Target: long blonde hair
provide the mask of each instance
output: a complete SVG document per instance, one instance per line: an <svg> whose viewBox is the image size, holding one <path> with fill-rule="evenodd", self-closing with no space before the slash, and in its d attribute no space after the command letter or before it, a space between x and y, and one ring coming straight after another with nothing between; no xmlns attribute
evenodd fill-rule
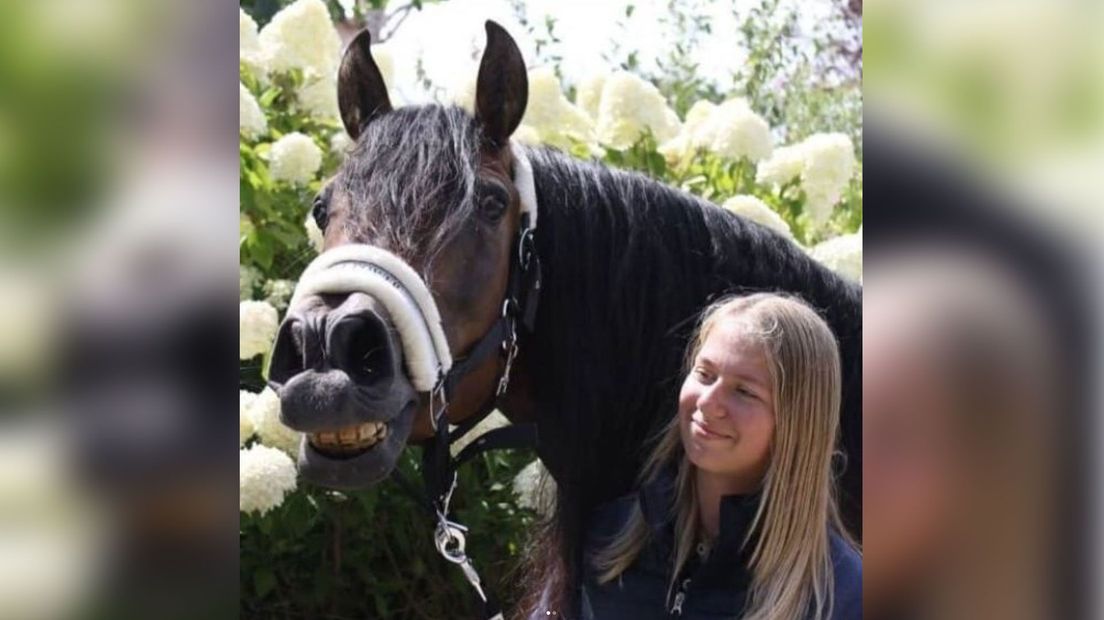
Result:
<svg viewBox="0 0 1104 620"><path fill-rule="evenodd" d="M811 307L796 299L778 294L761 293L725 299L707 308L686 356L687 373L712 330L724 320L737 320L746 335L757 339L762 345L772 383L775 423L770 460L762 485L761 499L743 544L755 543L750 556L751 589L743 617L756 620L772 618L804 618L812 608L816 619L830 616L832 604L833 576L829 547L829 527L845 536L836 507L831 463L839 422L841 376L838 346L830 329ZM676 541L668 595L703 533L696 496L695 466L684 456L678 418L676 414L659 438L644 467L642 481L654 479L665 466L677 460L676 495L672 511L675 518ZM650 533L638 505L623 530L594 559L602 583L615 579L629 567L647 544Z"/></svg>

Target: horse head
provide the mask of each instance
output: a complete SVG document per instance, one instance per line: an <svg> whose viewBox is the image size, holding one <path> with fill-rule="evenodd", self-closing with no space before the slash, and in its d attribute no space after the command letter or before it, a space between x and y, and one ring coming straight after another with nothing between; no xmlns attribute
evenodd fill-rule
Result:
<svg viewBox="0 0 1104 620"><path fill-rule="evenodd" d="M337 173L315 199L312 215L324 234L323 256L338 256L350 248L382 256L373 266L395 286L381 285L379 292L360 286L298 290L278 331L268 381L280 395L283 423L305 434L298 459L305 479L336 488L359 488L379 482L392 471L405 445L433 436L437 379L426 376L426 358L463 360L501 318L522 221L522 201L514 178L515 156L508 143L526 108L528 90L525 63L514 41L498 24L487 21L487 45L479 68L474 117L459 108L434 105L392 108L381 73L370 52L370 35L364 30L348 45L339 71L338 96L343 125L356 144ZM496 354L466 366L450 385L448 422L458 423L494 396L506 362ZM428 349L415 341L422 321L439 324Z"/></svg>

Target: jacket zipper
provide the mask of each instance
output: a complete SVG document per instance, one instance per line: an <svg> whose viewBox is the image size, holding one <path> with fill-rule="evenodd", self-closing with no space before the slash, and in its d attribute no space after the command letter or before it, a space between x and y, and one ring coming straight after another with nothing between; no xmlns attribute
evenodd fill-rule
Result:
<svg viewBox="0 0 1104 620"><path fill-rule="evenodd" d="M692 579L686 578L682 583L674 598L670 613L671 616L682 616L682 608L685 601L688 589Z"/></svg>

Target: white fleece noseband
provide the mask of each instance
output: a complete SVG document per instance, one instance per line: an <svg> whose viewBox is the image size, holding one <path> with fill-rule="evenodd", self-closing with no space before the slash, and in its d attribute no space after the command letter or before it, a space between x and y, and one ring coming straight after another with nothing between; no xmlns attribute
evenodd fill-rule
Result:
<svg viewBox="0 0 1104 620"><path fill-rule="evenodd" d="M437 306L422 277L409 265L397 256L381 248L363 244L349 244L336 247L319 255L301 275L290 303L291 307L308 295L363 292L380 302L387 310L400 336L407 370L413 386L419 391L431 391L452 366L453 362ZM511 143L515 166L514 183L519 193L522 214L528 214L530 229L536 229L537 214L535 188L531 164L522 149Z"/></svg>

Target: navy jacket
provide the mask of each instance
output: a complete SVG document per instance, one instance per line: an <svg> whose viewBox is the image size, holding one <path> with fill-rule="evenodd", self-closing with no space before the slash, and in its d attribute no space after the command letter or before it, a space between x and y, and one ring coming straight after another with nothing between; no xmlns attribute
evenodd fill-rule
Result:
<svg viewBox="0 0 1104 620"><path fill-rule="evenodd" d="M586 557L579 600L583 620L646 620L666 618L707 619L736 619L745 605L750 583L748 564L750 549L740 550L743 538L754 516L759 496L729 496L722 499L720 516L721 528L713 549L701 561L697 556L689 559L675 591L667 598L675 537L672 509L674 494L674 473L669 471L639 491L599 506L589 521L584 549ZM628 521L636 502L640 502L642 513L652 532L649 543L634 563L619 578L605 584L598 584L597 572L589 558L606 546ZM861 619L861 558L843 539L832 532L830 552L835 573L833 620Z"/></svg>

